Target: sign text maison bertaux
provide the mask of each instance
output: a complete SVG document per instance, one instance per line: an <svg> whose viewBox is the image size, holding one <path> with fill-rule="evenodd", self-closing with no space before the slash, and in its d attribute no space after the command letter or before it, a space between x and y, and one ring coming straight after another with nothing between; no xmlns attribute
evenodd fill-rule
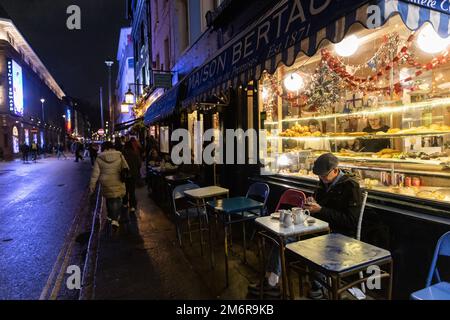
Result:
<svg viewBox="0 0 450 320"><path fill-rule="evenodd" d="M331 23L340 16L345 15L346 10L357 7L362 2L359 0L284 0L269 12L266 16L244 32L239 35L219 52L216 57L205 64L190 76L188 82L188 96L194 96L202 93L209 89L237 76L242 72L250 69L292 46Z"/></svg>

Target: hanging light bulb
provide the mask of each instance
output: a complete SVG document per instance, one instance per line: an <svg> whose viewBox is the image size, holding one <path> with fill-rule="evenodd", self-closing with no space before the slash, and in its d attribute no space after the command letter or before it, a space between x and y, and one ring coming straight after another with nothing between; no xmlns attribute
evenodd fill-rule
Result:
<svg viewBox="0 0 450 320"><path fill-rule="evenodd" d="M430 54L434 54L439 53L446 49L450 44L450 38L441 38L430 24L426 24L420 32L417 39L417 43L420 49L426 53Z"/></svg>
<svg viewBox="0 0 450 320"><path fill-rule="evenodd" d="M285 86L288 91L298 91L303 88L304 88L304 81L302 77L297 73L291 73L285 78L284 83Z"/></svg>
<svg viewBox="0 0 450 320"><path fill-rule="evenodd" d="M345 57L349 57L355 54L358 49L360 45L358 37L356 35L352 35L344 39L339 43L334 45L335 51L339 56Z"/></svg>

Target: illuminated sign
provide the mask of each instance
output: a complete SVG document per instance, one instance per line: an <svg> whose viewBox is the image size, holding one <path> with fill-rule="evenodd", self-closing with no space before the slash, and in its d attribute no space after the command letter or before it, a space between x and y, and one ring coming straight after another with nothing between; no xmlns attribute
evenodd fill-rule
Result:
<svg viewBox="0 0 450 320"><path fill-rule="evenodd" d="M40 133L40 144L41 148L43 148L45 143L44 134L44 133L42 130Z"/></svg>
<svg viewBox="0 0 450 320"><path fill-rule="evenodd" d="M10 111L16 115L23 116L24 108L23 82L23 77L22 70L21 66L17 64L14 60L8 60L8 80L9 90L8 88L9 107Z"/></svg>
<svg viewBox="0 0 450 320"><path fill-rule="evenodd" d="M66 111L66 128L68 133L71 133L72 131L71 113L71 112L70 108L67 108Z"/></svg>

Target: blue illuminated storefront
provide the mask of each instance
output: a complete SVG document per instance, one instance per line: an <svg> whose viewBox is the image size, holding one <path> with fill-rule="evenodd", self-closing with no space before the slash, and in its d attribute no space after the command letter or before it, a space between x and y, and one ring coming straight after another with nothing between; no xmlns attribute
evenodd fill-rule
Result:
<svg viewBox="0 0 450 320"><path fill-rule="evenodd" d="M63 141L65 130L64 125L62 101L43 79L45 78L35 73L36 68L30 63L31 59L27 59L28 63L17 52L8 41L0 40L0 70L6 70L0 73L1 80L0 93L0 144L5 160L9 160L20 156L21 149L24 143L30 145L34 140L38 145L42 149L57 145L58 141Z"/></svg>

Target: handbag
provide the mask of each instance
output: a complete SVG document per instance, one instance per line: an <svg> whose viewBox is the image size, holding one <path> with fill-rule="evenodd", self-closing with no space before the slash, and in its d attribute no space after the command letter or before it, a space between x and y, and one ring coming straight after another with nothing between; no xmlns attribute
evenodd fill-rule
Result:
<svg viewBox="0 0 450 320"><path fill-rule="evenodd" d="M121 155L122 167L120 172L120 176L121 182L125 183L126 182L130 179L131 179L131 175L130 170L126 164L125 159Z"/></svg>

